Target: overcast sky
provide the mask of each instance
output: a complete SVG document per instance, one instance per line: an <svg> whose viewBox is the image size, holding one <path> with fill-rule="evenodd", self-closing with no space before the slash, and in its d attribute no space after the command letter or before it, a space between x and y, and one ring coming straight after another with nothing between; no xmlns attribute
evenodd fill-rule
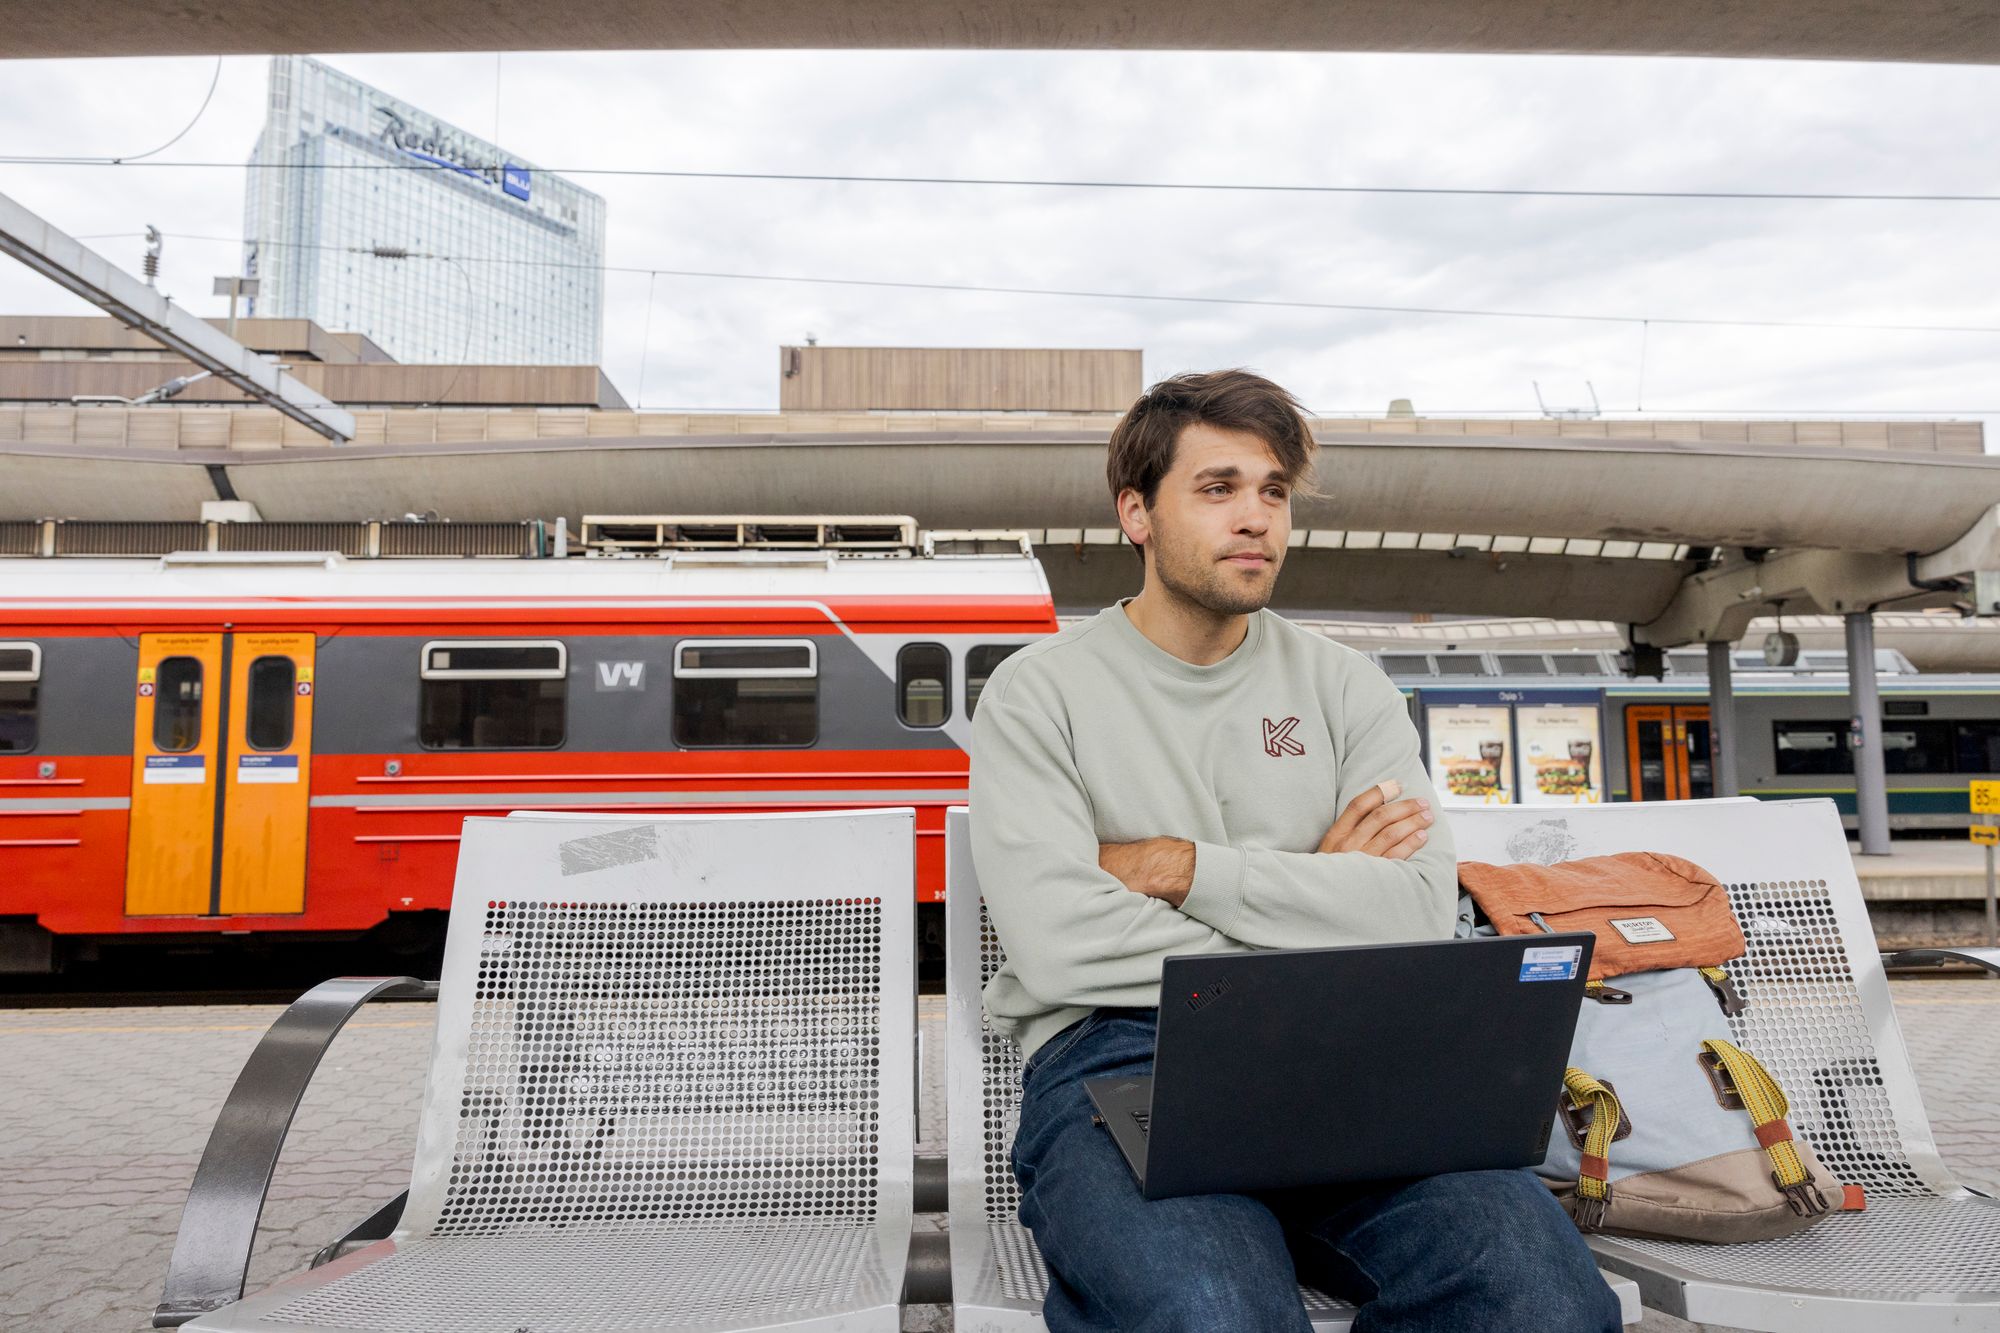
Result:
<svg viewBox="0 0 2000 1333"><path fill-rule="evenodd" d="M1687 60L1296 55L789 52L321 57L547 168L645 168L1306 184L2000 193L2000 69ZM1687 318L2000 325L2000 204L1497 199L691 181L584 176L608 202L608 263L623 266L1147 293ZM1590 380L1608 413L1690 414L1911 413L2000 417L1999 335L1652 326L1626 324L1381 314L672 278L649 279L613 273L606 278L605 368L626 398L649 408L775 408L781 343L1143 347L1147 376L1239 363L1273 374L1321 412L1379 413L1396 396L1431 414L1535 410L1534 380L1553 404L1579 403ZM161 286L199 314L222 313L209 283L239 263L239 248L191 237L241 238L244 170L0 166L0 189L74 235L131 234L92 243L135 272L145 223L169 232ZM0 153L115 155L145 152L188 122L210 84L212 58L0 63ZM161 160L242 163L261 124L267 61L232 57L201 121ZM89 309L18 265L0 263L0 312L63 313Z"/></svg>

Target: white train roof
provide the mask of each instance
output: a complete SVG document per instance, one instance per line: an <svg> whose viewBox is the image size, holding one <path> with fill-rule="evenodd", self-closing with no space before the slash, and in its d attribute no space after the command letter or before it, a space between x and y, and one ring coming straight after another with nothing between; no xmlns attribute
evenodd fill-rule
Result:
<svg viewBox="0 0 2000 1333"><path fill-rule="evenodd" d="M807 599L862 597L1048 599L1049 590L1039 562L1024 556L921 557L762 551L636 558L498 559L352 559L321 553L194 553L155 558L8 559L0 562L0 611L22 612L54 603L159 607L181 602L309 600L337 606L473 599L495 607L560 599L564 604L665 602L712 598Z"/></svg>

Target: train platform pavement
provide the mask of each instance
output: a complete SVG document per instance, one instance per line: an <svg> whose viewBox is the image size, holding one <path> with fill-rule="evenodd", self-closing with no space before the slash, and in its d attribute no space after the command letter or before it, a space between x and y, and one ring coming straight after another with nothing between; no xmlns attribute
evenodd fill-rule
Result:
<svg viewBox="0 0 2000 1333"><path fill-rule="evenodd" d="M1850 841L1851 855L1864 899L1870 902L1908 901L1985 900L1985 849L1962 836L1952 839L1893 839L1889 855L1862 855Z"/></svg>
<svg viewBox="0 0 2000 1333"><path fill-rule="evenodd" d="M0 1010L0 1328L125 1333L149 1327L189 1181L222 1099L279 1006ZM373 1005L347 1025L312 1082L274 1177L250 1274L252 1290L305 1265L314 1251L406 1186L433 1019L428 1002ZM1977 979L1896 979L1891 987L1943 1155L1968 1185L2000 1195L2000 985ZM926 1056L919 1117L919 1153L944 1151L943 998L926 996L918 1002ZM940 1333L952 1328L948 1308L916 1306L905 1312L905 1330ZM1641 1328L1649 1333L1676 1333L1691 1326L1650 1311Z"/></svg>

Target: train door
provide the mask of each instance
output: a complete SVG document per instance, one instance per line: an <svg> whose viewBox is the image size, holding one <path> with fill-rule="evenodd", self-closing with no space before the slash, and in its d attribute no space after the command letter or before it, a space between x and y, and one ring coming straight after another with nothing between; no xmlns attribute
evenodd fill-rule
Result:
<svg viewBox="0 0 2000 1333"><path fill-rule="evenodd" d="M217 893L221 914L290 914L304 911L304 896L315 637L310 633L240 633L234 634L227 727L229 735L222 828L224 840Z"/></svg>
<svg viewBox="0 0 2000 1333"><path fill-rule="evenodd" d="M1705 705L1636 705L1626 708L1627 744L1631 800L1642 801L1706 798L1714 795L1710 709Z"/></svg>
<svg viewBox="0 0 2000 1333"><path fill-rule="evenodd" d="M216 915L224 913L282 913L302 911L314 638L311 634L149 633L140 636L125 907L129 915Z"/></svg>

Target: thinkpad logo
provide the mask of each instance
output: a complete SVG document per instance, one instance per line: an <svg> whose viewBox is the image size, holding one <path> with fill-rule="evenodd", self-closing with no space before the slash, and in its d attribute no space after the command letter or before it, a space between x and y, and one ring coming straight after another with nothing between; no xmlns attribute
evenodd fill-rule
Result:
<svg viewBox="0 0 2000 1333"><path fill-rule="evenodd" d="M1291 738L1300 721L1299 717L1288 717L1276 722L1268 718L1263 719L1263 742L1265 753L1270 757L1300 756L1305 753L1302 743Z"/></svg>
<svg viewBox="0 0 2000 1333"><path fill-rule="evenodd" d="M1228 979L1223 976L1208 986L1190 993L1186 1003L1191 1010L1198 1012L1229 993L1232 988Z"/></svg>

